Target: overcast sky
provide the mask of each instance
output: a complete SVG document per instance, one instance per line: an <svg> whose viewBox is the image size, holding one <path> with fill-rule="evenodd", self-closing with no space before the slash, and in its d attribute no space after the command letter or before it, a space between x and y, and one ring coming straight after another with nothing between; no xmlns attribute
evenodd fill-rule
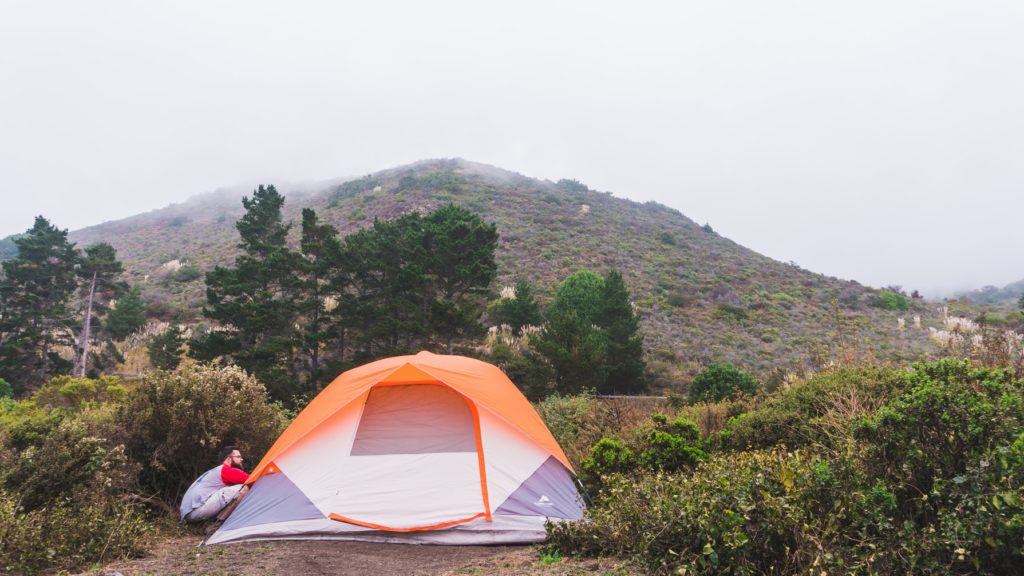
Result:
<svg viewBox="0 0 1024 576"><path fill-rule="evenodd" d="M360 175L426 158L463 157L540 178L574 178L620 197L661 202L751 249L814 271L877 286L899 284L934 297L961 288L1006 284L1024 277L1024 2L777 1L656 3L624 2L192 2L0 1L0 236L25 231L38 213L71 230L149 210L207 191L244 182L306 181Z"/></svg>

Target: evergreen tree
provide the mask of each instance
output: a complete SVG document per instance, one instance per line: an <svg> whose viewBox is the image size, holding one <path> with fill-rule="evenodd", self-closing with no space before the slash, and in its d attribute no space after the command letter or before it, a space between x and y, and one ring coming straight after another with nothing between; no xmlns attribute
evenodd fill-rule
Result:
<svg viewBox="0 0 1024 576"><path fill-rule="evenodd" d="M539 326L544 322L539 306L533 294L532 287L526 279L519 279L516 284L514 290L514 298L503 298L495 303L491 308L490 313L497 324L505 324L510 326L515 336L521 336L523 327L530 326Z"/></svg>
<svg viewBox="0 0 1024 576"><path fill-rule="evenodd" d="M228 359L258 377L276 399L287 399L298 391L296 379L289 369L293 364L294 325L296 316L290 293L297 285L298 257L284 244L290 227L282 222L282 210L284 199L273 186L261 186L255 190L252 198L242 198L246 213L236 224L241 239L239 246L243 252L236 259L234 268L217 267L206 275L207 306L202 310L205 316L220 323L226 329L213 331L196 337L189 343L190 355L201 360Z"/></svg>
<svg viewBox="0 0 1024 576"><path fill-rule="evenodd" d="M115 340L122 340L145 325L147 319L145 302L142 298L141 293L137 288L133 288L124 294L108 312L105 323L105 329L111 338Z"/></svg>
<svg viewBox="0 0 1024 576"><path fill-rule="evenodd" d="M427 256L426 272L431 282L431 294L429 328L446 346L449 354L453 353L453 341L457 338L466 338L482 334L484 330L479 320L483 310L483 297L497 273L495 258L498 236L495 225L486 223L474 212L452 205L448 205L430 213L424 218L422 242Z"/></svg>
<svg viewBox="0 0 1024 576"><path fill-rule="evenodd" d="M341 246L336 237L337 231L333 226L320 223L314 210L307 208L302 210L301 259L298 264L299 278L293 296L301 330L297 332L295 345L305 357L305 368L308 374L307 379L312 385L313 392L319 392L323 378L321 363L321 352L338 334L333 325L331 312L337 304L337 289L342 289L344 285L340 280L344 276L335 268L339 263ZM330 283L333 276L338 282Z"/></svg>
<svg viewBox="0 0 1024 576"><path fill-rule="evenodd" d="M586 389L596 390L603 387L608 375L605 359L607 351L607 343L602 332L585 320L581 319L576 310L554 310L549 313L544 330L536 340L535 349L547 359L553 369L556 391L563 394L574 394Z"/></svg>
<svg viewBox="0 0 1024 576"><path fill-rule="evenodd" d="M643 357L643 339L639 332L638 318L634 312L627 289L620 273L614 270L605 275L601 300L596 322L605 332L607 347L606 363L608 372L606 382L599 390L609 393L633 393L641 391L645 388L645 363Z"/></svg>
<svg viewBox="0 0 1024 576"><path fill-rule="evenodd" d="M544 330L537 339L535 347L550 363L553 369L557 392L568 394L575 393L585 388L597 390L603 388L608 375L606 357L608 345L605 335L594 323L600 307L604 281L601 277L587 270L581 270L571 275L562 282L548 311Z"/></svg>
<svg viewBox="0 0 1024 576"><path fill-rule="evenodd" d="M117 297L127 289L126 284L117 280L123 271L123 266L117 259L115 250L109 243L100 243L86 248L84 257L80 261L77 272L79 277L83 306L83 319L73 372L75 376L84 377L88 369L90 340L95 336L93 328L93 317L104 313L110 300Z"/></svg>
<svg viewBox="0 0 1024 576"><path fill-rule="evenodd" d="M162 370L174 370L180 365L182 349L184 342L183 332L176 325L172 325L156 336L146 345L152 366Z"/></svg>
<svg viewBox="0 0 1024 576"><path fill-rule="evenodd" d="M599 313L604 286L604 279L596 273L584 269L573 273L559 285L548 314L558 314L570 311L574 311L582 323L594 324Z"/></svg>
<svg viewBox="0 0 1024 576"><path fill-rule="evenodd" d="M74 313L68 302L77 286L75 270L79 257L74 245L67 240L67 230L58 229L42 216L37 216L33 226L24 235L14 240L18 248L18 257L2 263L4 274L0 284L0 376L8 380L17 393L37 386L69 368L69 363L54 350L59 346L73 346Z"/></svg>

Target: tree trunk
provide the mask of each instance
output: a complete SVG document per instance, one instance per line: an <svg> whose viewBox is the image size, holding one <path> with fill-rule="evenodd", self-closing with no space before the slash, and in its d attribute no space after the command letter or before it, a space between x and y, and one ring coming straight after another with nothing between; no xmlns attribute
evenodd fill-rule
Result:
<svg viewBox="0 0 1024 576"><path fill-rule="evenodd" d="M91 281L90 288L87 299L87 305L83 329L80 339L80 345L81 355L73 371L74 375L80 377L85 377L87 369L88 353L91 325L91 316L93 300L97 277L97 272L94 271Z"/></svg>

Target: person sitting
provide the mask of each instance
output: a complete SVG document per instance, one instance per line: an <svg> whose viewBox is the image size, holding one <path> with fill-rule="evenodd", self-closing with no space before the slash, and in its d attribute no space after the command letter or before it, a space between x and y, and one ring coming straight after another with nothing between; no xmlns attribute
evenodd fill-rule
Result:
<svg viewBox="0 0 1024 576"><path fill-rule="evenodd" d="M240 500L248 492L248 487L245 483L249 475L242 468L243 458L239 450L233 446L226 446L220 453L220 464L204 473L192 483L183 497L180 507L181 519L186 522L198 522L216 517L216 522L221 522L228 517Z"/></svg>

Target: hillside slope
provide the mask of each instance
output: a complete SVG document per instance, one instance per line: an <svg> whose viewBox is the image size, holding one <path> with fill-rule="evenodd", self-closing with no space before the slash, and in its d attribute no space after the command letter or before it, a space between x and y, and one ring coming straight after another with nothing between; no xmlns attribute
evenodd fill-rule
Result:
<svg viewBox="0 0 1024 576"><path fill-rule="evenodd" d="M699 365L724 358L766 376L774 368L789 370L848 351L884 360L907 360L933 351L925 328L942 324L941 306L913 300L909 312L894 312L871 306L878 292L854 282L827 277L767 258L700 226L676 210L654 203L638 203L591 190L576 181L541 181L493 167L460 160L434 160L388 170L350 181L299 190L280 187L286 196L285 219L298 223L301 208L310 207L345 234L372 224L374 218L392 218L413 210L425 212L451 202L475 211L496 224L500 235L498 289L522 276L534 283L543 303L560 280L581 267L603 272L613 268L621 271L634 296L654 369L692 372ZM163 209L73 232L70 236L82 246L103 240L112 243L125 263L132 282L140 284L157 314L192 321L201 320L203 293L202 273L218 264L231 264L237 251L234 223L243 213L240 201L244 191L210 193ZM899 329L896 318L906 316L906 328ZM910 318L920 316L920 328Z"/></svg>
<svg viewBox="0 0 1024 576"><path fill-rule="evenodd" d="M988 305L1006 308L1017 308L1020 306L1021 298L1024 297L1024 279L1022 279L1000 288L993 286L987 286L967 292L957 294L957 297L967 300L979 305Z"/></svg>

